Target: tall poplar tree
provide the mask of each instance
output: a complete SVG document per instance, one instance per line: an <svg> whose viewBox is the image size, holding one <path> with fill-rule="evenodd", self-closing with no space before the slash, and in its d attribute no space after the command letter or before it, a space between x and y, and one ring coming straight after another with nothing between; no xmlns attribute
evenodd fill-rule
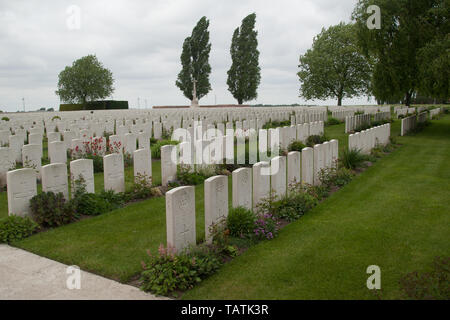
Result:
<svg viewBox="0 0 450 320"><path fill-rule="evenodd" d="M229 91L230 91L239 104L257 98L257 89L260 83L259 52L257 48L257 32L255 29L256 14L252 13L243 19L240 28L235 29L232 39L230 50L232 64L228 72L228 78L227 82Z"/></svg>
<svg viewBox="0 0 450 320"><path fill-rule="evenodd" d="M181 60L182 68L178 75L176 82L176 86L182 91L185 97L191 100L193 99L193 80L196 79L196 88L197 98L199 99L206 95L212 89L209 80L209 75L211 72L211 67L209 63L209 54L211 49L211 45L209 41L209 33L208 29L209 25L209 21L206 17L202 17L194 28L191 35L184 40L182 52L180 59Z"/></svg>

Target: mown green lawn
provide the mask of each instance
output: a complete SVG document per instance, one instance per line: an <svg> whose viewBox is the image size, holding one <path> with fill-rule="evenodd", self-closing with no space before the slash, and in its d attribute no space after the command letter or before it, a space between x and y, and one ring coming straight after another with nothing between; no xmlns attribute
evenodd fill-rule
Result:
<svg viewBox="0 0 450 320"><path fill-rule="evenodd" d="M450 115L439 120L435 121L420 134L398 138L401 147L382 159L300 219L281 230L278 238L258 244L220 269L217 273L184 295L184 299L375 299L378 295L366 288L366 268L370 265L378 265L381 269L381 291L377 294L384 299L402 298L398 283L400 277L412 271L428 270L434 256L450 256Z"/></svg>

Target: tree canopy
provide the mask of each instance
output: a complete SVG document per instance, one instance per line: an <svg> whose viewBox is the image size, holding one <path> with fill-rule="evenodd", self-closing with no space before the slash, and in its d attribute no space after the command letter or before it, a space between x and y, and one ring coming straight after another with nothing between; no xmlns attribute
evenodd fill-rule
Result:
<svg viewBox="0 0 450 320"><path fill-rule="evenodd" d="M228 89L232 94L235 99L237 99L239 104L241 104L245 101L253 100L257 98L257 89L260 83L259 52L257 48L258 43L257 38L257 31L255 30L256 14L252 13L243 19L240 28L235 29L232 38L230 50L232 64L228 72L228 77L227 81Z"/></svg>
<svg viewBox="0 0 450 320"><path fill-rule="evenodd" d="M196 90L197 98L199 99L208 94L211 89L209 78L211 71L211 67L209 63L209 56L211 48L211 45L209 41L209 33L208 29L209 25L209 21L206 17L202 17L194 28L191 35L184 40L182 51L180 59L181 60L182 68L178 75L176 82L176 86L180 88L186 98L193 100L193 80L196 79Z"/></svg>
<svg viewBox="0 0 450 320"><path fill-rule="evenodd" d="M69 103L82 103L85 107L87 102L99 99L103 99L111 95L114 91L113 85L114 81L112 72L106 68L100 63L95 55L88 55L73 62L71 66L66 66L64 70L59 73L58 89L55 93L59 96L62 101Z"/></svg>
<svg viewBox="0 0 450 320"><path fill-rule="evenodd" d="M449 0L359 0L354 10L352 17L356 24L359 44L366 56L370 56L374 62L371 92L379 101L398 101L403 100L405 104L409 105L414 94L420 91L433 97L448 98L449 58ZM376 5L380 7L381 17L381 29L367 29L366 22L369 16L366 9L370 5Z"/></svg>
<svg viewBox="0 0 450 320"><path fill-rule="evenodd" d="M338 101L337 105L342 105L342 99L361 95L368 92L370 76L370 65L358 48L355 30L352 24L341 23L326 29L322 29L321 33L314 38L312 48L308 50L305 54L300 56L300 60L298 76L301 83L300 92L300 96L307 100L314 99L319 99L336 98Z"/></svg>

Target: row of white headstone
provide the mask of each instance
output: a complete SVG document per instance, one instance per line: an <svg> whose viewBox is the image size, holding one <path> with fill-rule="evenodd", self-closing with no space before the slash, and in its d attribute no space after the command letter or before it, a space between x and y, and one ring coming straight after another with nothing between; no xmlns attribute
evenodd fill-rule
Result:
<svg viewBox="0 0 450 320"><path fill-rule="evenodd" d="M360 115L349 116L345 117L345 133L348 133L353 131L359 127L363 125L370 125L371 121L371 114L358 114Z"/></svg>
<svg viewBox="0 0 450 320"><path fill-rule="evenodd" d="M89 159L78 159L70 162L70 178L68 176L66 163L54 163L42 166L39 172L32 168L25 168L13 170L6 173L6 178L8 201L8 210L9 214L24 216L29 214L29 202L32 197L37 194L37 179L40 175L42 184L42 191L46 192L51 191L57 193L62 192L65 199L69 200L68 178L71 182L71 189L72 193L75 191L76 185L75 181L82 177L86 188L87 193L95 193L94 178L93 160ZM125 186L124 161L122 154L114 153L103 157L104 175L104 190L112 190L116 192L125 192ZM139 149L134 152L133 164L134 162L134 175L135 179L148 179L148 183L151 183L152 171L151 154L149 149Z"/></svg>
<svg viewBox="0 0 450 320"><path fill-rule="evenodd" d="M354 134L350 134L348 138L348 150L358 150L365 154L369 154L372 149L379 145L385 145L389 143L390 131L390 123L388 123L383 125L377 126Z"/></svg>
<svg viewBox="0 0 450 320"><path fill-rule="evenodd" d="M262 107L260 108L209 108L192 110L184 109L122 110L96 111L91 113L87 111L40 113L27 114L19 113L8 114L10 121L0 120L0 131L7 130L11 133L20 134L24 132L39 133L59 131L76 131L87 129L97 136L103 135L104 132L121 135L130 132L136 134L141 131L154 131L155 138L159 138L163 129L169 130L189 126L198 121L204 121L205 125L217 123L233 122L237 121L241 122L253 123L253 128L260 129L266 122L289 120L292 114L299 121L295 124L306 122L325 120L327 107L291 107L269 108Z"/></svg>
<svg viewBox="0 0 450 320"><path fill-rule="evenodd" d="M354 116L355 112L356 111L350 110L337 110L332 112L332 117L341 121L344 121L347 116Z"/></svg>
<svg viewBox="0 0 450 320"><path fill-rule="evenodd" d="M232 132L223 136L221 132L217 131L210 134L210 129L203 137L203 139L197 140L196 132L192 127L187 136L180 135L180 139L176 139L182 142L178 146L168 145L161 147L161 167L162 185L165 186L176 178L177 164L191 165L192 170L212 164L220 164L224 162L231 164L235 163L235 155L237 163L241 164L245 163L245 139L237 139L237 154L234 153L234 138ZM291 142L298 140L306 143L309 136L314 135L322 135L324 130L324 125L322 121L307 123L271 129L259 129L257 138L256 131L249 135L249 156L248 163L253 164L257 162L258 153L261 161L267 160L278 155L278 147L287 148ZM267 151L270 151L271 156L267 156ZM194 168L194 164L199 165ZM225 130L228 133L230 129Z"/></svg>
<svg viewBox="0 0 450 320"><path fill-rule="evenodd" d="M417 124L417 119L416 115L411 115L413 116L406 117L402 119L401 120L401 131L400 135L403 136L415 128L416 128Z"/></svg>
<svg viewBox="0 0 450 320"><path fill-rule="evenodd" d="M289 152L287 156L277 156L269 162L257 162L252 168L246 167L232 171L232 207L243 207L250 210L256 210L257 206L262 200L271 196L282 198L287 195L290 186L299 182L316 185L320 183L320 172L324 169L336 166L338 159L338 140L332 140L322 144L318 144L311 148L307 147L300 152L295 151ZM178 251L184 249L190 245L195 245L196 235L195 188L191 186L183 186L172 189L166 193L166 214L167 244ZM228 191L228 177L221 175L208 178L204 183L205 232L207 241L211 241L209 232L212 224L216 224L227 217L229 204Z"/></svg>
<svg viewBox="0 0 450 320"><path fill-rule="evenodd" d="M398 119L401 116L405 116L409 114L413 114L416 113L416 108L412 107L411 107L405 106L407 107L396 107L395 106L394 111L396 114Z"/></svg>
<svg viewBox="0 0 450 320"><path fill-rule="evenodd" d="M432 109L430 111L430 119L431 119L440 114L441 110L441 109L439 106L438 108Z"/></svg>
<svg viewBox="0 0 450 320"><path fill-rule="evenodd" d="M417 119L418 123L422 123L427 121L428 119L428 112L424 111L425 112L422 112L417 115Z"/></svg>
<svg viewBox="0 0 450 320"><path fill-rule="evenodd" d="M385 112L379 112L374 114L374 116L373 121L375 122L386 121L391 119L391 112L389 111Z"/></svg>

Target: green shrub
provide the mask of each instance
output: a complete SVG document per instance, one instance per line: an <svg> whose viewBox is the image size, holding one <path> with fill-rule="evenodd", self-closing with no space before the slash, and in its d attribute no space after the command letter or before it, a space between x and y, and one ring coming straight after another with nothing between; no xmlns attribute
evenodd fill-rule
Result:
<svg viewBox="0 0 450 320"><path fill-rule="evenodd" d="M382 145L382 150L384 153L388 153L392 152L395 148L395 146L393 144L389 143L387 144L383 146Z"/></svg>
<svg viewBox="0 0 450 320"><path fill-rule="evenodd" d="M83 110L83 105L81 104L60 104L60 111L74 111Z"/></svg>
<svg viewBox="0 0 450 320"><path fill-rule="evenodd" d="M98 194L98 196L110 204L112 210L119 208L123 206L127 199L127 198L126 194L122 193L117 193L112 190L105 190Z"/></svg>
<svg viewBox="0 0 450 320"><path fill-rule="evenodd" d="M382 157L384 153L384 146L380 146L382 145L378 146L374 147L376 148L372 148L370 153L371 157L377 158L377 159Z"/></svg>
<svg viewBox="0 0 450 320"><path fill-rule="evenodd" d="M324 135L312 135L307 138L306 145L309 147L315 147L313 146L317 144L321 144L329 139Z"/></svg>
<svg viewBox="0 0 450 320"><path fill-rule="evenodd" d="M290 152L293 151L297 151L301 152L304 147L305 149L306 145L301 142L302 141L296 140L292 142L291 143L288 147L288 151Z"/></svg>
<svg viewBox="0 0 450 320"><path fill-rule="evenodd" d="M61 120L61 117L56 115L57 116L53 116L52 119L52 121L57 119L60 120Z"/></svg>
<svg viewBox="0 0 450 320"><path fill-rule="evenodd" d="M78 217L74 203L70 201L66 202L62 193L56 194L52 192L43 192L35 196L30 201L31 212L34 220L42 227L56 227L75 221Z"/></svg>
<svg viewBox="0 0 450 320"><path fill-rule="evenodd" d="M190 166L186 165L179 165L177 169L177 181L182 185L197 185L202 183L208 178L215 175L223 173L223 169L222 166L210 165L201 166L200 168L198 165L196 171L191 172Z"/></svg>
<svg viewBox="0 0 450 320"><path fill-rule="evenodd" d="M4 116L3 118L2 116L2 120L6 121L10 121L9 117Z"/></svg>
<svg viewBox="0 0 450 320"><path fill-rule="evenodd" d="M129 192L130 196L133 200L146 199L151 197L154 196L154 195L152 187L152 181L150 177L144 174L142 174L138 173L134 181L132 190Z"/></svg>
<svg viewBox="0 0 450 320"><path fill-rule="evenodd" d="M102 214L108 212L112 210L112 206L104 199L97 195L93 193L85 193L74 199L76 207L76 209L79 214L87 215L91 215L93 216Z"/></svg>
<svg viewBox="0 0 450 320"><path fill-rule="evenodd" d="M95 155L88 153L89 154L85 154L83 158L88 159L92 159L93 161L93 165L94 173L102 173L104 172L103 161L103 157L99 155Z"/></svg>
<svg viewBox="0 0 450 320"><path fill-rule="evenodd" d="M317 199L310 195L304 192L290 192L287 197L279 201L278 205L277 203L278 210L274 212L279 219L283 219L289 221L294 221L298 219L307 212L314 207L317 203Z"/></svg>
<svg viewBox="0 0 450 320"><path fill-rule="evenodd" d="M238 252L238 248L234 245L230 245L230 231L226 223L226 218L223 218L216 222L212 224L209 228L211 243L206 245L207 247L203 244L200 245L190 251L191 253L195 253L198 251L205 251L205 250L218 256L227 256L232 257L236 256Z"/></svg>
<svg viewBox="0 0 450 320"><path fill-rule="evenodd" d="M128 109L128 101L103 100L101 101L93 101L87 102L86 107L85 109L82 104L60 104L60 111L66 111L89 110L101 110L108 109L106 110L113 109Z"/></svg>
<svg viewBox="0 0 450 320"><path fill-rule="evenodd" d="M176 145L180 142L177 141L167 140L160 140L153 144L151 146L151 153L152 159L160 159L161 157L161 147L165 145Z"/></svg>
<svg viewBox="0 0 450 320"><path fill-rule="evenodd" d="M348 169L344 167L338 169L333 167L331 168L322 169L319 173L319 179L322 185L328 188L335 186L341 187L347 184L352 180L353 176L352 172Z"/></svg>
<svg viewBox="0 0 450 320"><path fill-rule="evenodd" d="M360 150L356 149L352 149L350 150L346 149L343 153L341 158L340 161L343 166L348 169L354 169L362 166L365 160L365 156L362 154Z"/></svg>
<svg viewBox="0 0 450 320"><path fill-rule="evenodd" d="M99 194L91 193L86 193L86 185L81 175L80 178L74 181L74 185L72 187L74 191L72 201L76 209L77 213L85 215L99 215L113 210L123 205L126 197L125 194L119 193L115 193L111 190L107 191L103 191ZM141 193L135 195L136 197L141 195Z"/></svg>
<svg viewBox="0 0 450 320"><path fill-rule="evenodd" d="M184 252L176 254L173 248L166 248L161 245L157 254L152 254L149 250L147 261L142 262L143 270L141 274L141 278L142 284L141 289L147 292L151 292L158 295L166 295L169 293L180 290L184 291L193 287L194 284L201 282L202 279L213 273L220 267L221 263L218 258L211 254L197 255L191 254Z"/></svg>
<svg viewBox="0 0 450 320"><path fill-rule="evenodd" d="M247 209L243 207L238 207L230 209L226 222L227 226L230 231L230 235L237 237L243 237L243 238L252 236L256 219L256 215L252 211Z"/></svg>
<svg viewBox="0 0 450 320"><path fill-rule="evenodd" d="M335 118L332 117L331 116L325 124L327 126L333 125L337 125L343 122L341 122L341 121Z"/></svg>
<svg viewBox="0 0 450 320"><path fill-rule="evenodd" d="M317 198L313 195L305 191L306 184L298 183L294 183L289 186L289 193L281 199L276 197L274 192L268 197L261 200L257 206L257 211L259 215L270 215L279 219L290 221L295 221L317 204Z"/></svg>
<svg viewBox="0 0 450 320"><path fill-rule="evenodd" d="M39 227L34 221L27 217L22 217L13 215L7 217L0 220L0 243L10 243L14 241L20 240L29 236L36 232Z"/></svg>
<svg viewBox="0 0 450 320"><path fill-rule="evenodd" d="M185 166L179 166L177 172L177 180L180 184L185 185L198 185L203 183L206 178L202 175L196 172L191 172L188 170L190 169Z"/></svg>
<svg viewBox="0 0 450 320"><path fill-rule="evenodd" d="M401 291L402 291L406 298L418 300L450 300L450 258L448 257L443 258L439 257L436 257L433 262L432 271L419 273L420 272L411 272L401 278L399 282Z"/></svg>

